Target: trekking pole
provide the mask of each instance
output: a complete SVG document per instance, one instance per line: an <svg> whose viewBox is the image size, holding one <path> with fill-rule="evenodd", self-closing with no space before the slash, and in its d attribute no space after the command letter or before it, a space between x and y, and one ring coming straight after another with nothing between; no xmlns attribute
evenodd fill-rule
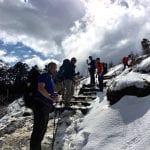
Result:
<svg viewBox="0 0 150 150"><path fill-rule="evenodd" d="M54 109L54 117L53 128L53 132L52 145L52 150L53 150L54 146L55 138L56 132L55 134L56 126L56 121L57 113L56 108L57 102Z"/></svg>
<svg viewBox="0 0 150 150"><path fill-rule="evenodd" d="M59 120L60 116L60 112L61 112L60 110L57 116L57 111L56 107L58 104L58 102L56 102L54 113L54 118L53 129L53 133L52 146L52 150L54 149L54 145L56 137L58 126L60 119ZM58 117L57 124L56 121L56 117ZM60 109L62 108L62 102L61 104L61 108Z"/></svg>

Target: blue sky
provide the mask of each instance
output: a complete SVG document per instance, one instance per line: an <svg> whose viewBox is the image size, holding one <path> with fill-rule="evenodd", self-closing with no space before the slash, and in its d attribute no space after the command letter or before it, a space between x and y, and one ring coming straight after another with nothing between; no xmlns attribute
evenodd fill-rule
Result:
<svg viewBox="0 0 150 150"><path fill-rule="evenodd" d="M54 55L49 55L47 56L42 54L42 53L34 51L35 50L25 45L20 42L19 42L15 44L8 43L6 44L2 41L0 41L0 49L1 53L2 51L5 53L3 53L5 57L4 56L2 60L4 61L4 62L12 64L12 65L19 61L25 62L27 59L34 58L37 56L41 58L42 60L49 59L53 59L54 57ZM61 60L61 56L59 53L57 56L55 54L55 58L56 56L58 60ZM14 57L14 61L12 58L11 62L9 59L4 59L7 57L5 56L10 57Z"/></svg>
<svg viewBox="0 0 150 150"><path fill-rule="evenodd" d="M102 61L108 62L112 61L118 63L124 55L128 55L131 51L135 53L141 53L141 48L140 41L144 38L150 38L150 19L149 21L150 6L149 8L150 0L26 0L26 2L23 0L0 0L0 58L7 63L13 64L20 60L32 65L38 64L41 68L50 61L55 61L56 63L60 63L66 58L77 57L79 69L85 66L85 60L90 54L94 57L100 57Z"/></svg>
<svg viewBox="0 0 150 150"><path fill-rule="evenodd" d="M34 55L40 55L41 58L43 56L39 53L34 52L32 48L31 50L31 48L26 46L19 42L15 44L9 44L11 43L5 44L4 45L3 41L0 41L0 49L5 51L7 54L8 55L13 55L18 57L18 59L23 59L32 57Z"/></svg>

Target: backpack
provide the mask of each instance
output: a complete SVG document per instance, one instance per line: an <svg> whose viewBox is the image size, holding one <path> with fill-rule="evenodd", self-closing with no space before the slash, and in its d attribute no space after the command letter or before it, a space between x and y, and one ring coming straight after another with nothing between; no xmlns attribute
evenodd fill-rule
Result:
<svg viewBox="0 0 150 150"><path fill-rule="evenodd" d="M54 80L56 82L62 82L65 78L66 74L68 74L68 69L70 69L70 66L71 64L69 59L65 59L63 62L62 66L60 66L60 68L58 72L57 72L55 77Z"/></svg>
<svg viewBox="0 0 150 150"><path fill-rule="evenodd" d="M40 74L38 70L38 68L37 70L34 66L29 72L28 75L25 85L23 99L26 107L31 108L33 108L35 102L34 100L37 89L38 83L38 78Z"/></svg>

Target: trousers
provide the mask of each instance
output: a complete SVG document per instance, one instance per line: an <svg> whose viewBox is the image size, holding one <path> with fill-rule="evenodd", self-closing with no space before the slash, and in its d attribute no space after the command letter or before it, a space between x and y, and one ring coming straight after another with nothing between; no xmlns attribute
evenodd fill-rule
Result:
<svg viewBox="0 0 150 150"><path fill-rule="evenodd" d="M36 101L33 108L32 107L34 121L33 124L33 130L31 135L30 144L30 150L41 150L41 143L43 139L47 129L47 126L49 118L49 113L53 111L54 109L53 105L52 107L48 106L41 101L37 99L39 98L35 98L36 100L34 101Z"/></svg>

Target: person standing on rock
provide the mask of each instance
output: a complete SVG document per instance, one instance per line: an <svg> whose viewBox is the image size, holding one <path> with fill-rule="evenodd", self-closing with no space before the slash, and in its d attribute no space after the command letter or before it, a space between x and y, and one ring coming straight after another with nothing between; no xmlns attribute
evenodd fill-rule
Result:
<svg viewBox="0 0 150 150"><path fill-rule="evenodd" d="M55 103L58 99L58 95L57 97L54 93L54 88L53 75L55 74L57 66L55 63L52 62L48 64L48 72L43 74L39 76L38 80L38 84L37 91L35 98L35 102L33 108L32 107L34 119L33 130L31 135L30 144L30 150L41 150L41 143L45 134L46 130L47 130L47 126L49 118L49 113L55 110L54 109L53 103Z"/></svg>

